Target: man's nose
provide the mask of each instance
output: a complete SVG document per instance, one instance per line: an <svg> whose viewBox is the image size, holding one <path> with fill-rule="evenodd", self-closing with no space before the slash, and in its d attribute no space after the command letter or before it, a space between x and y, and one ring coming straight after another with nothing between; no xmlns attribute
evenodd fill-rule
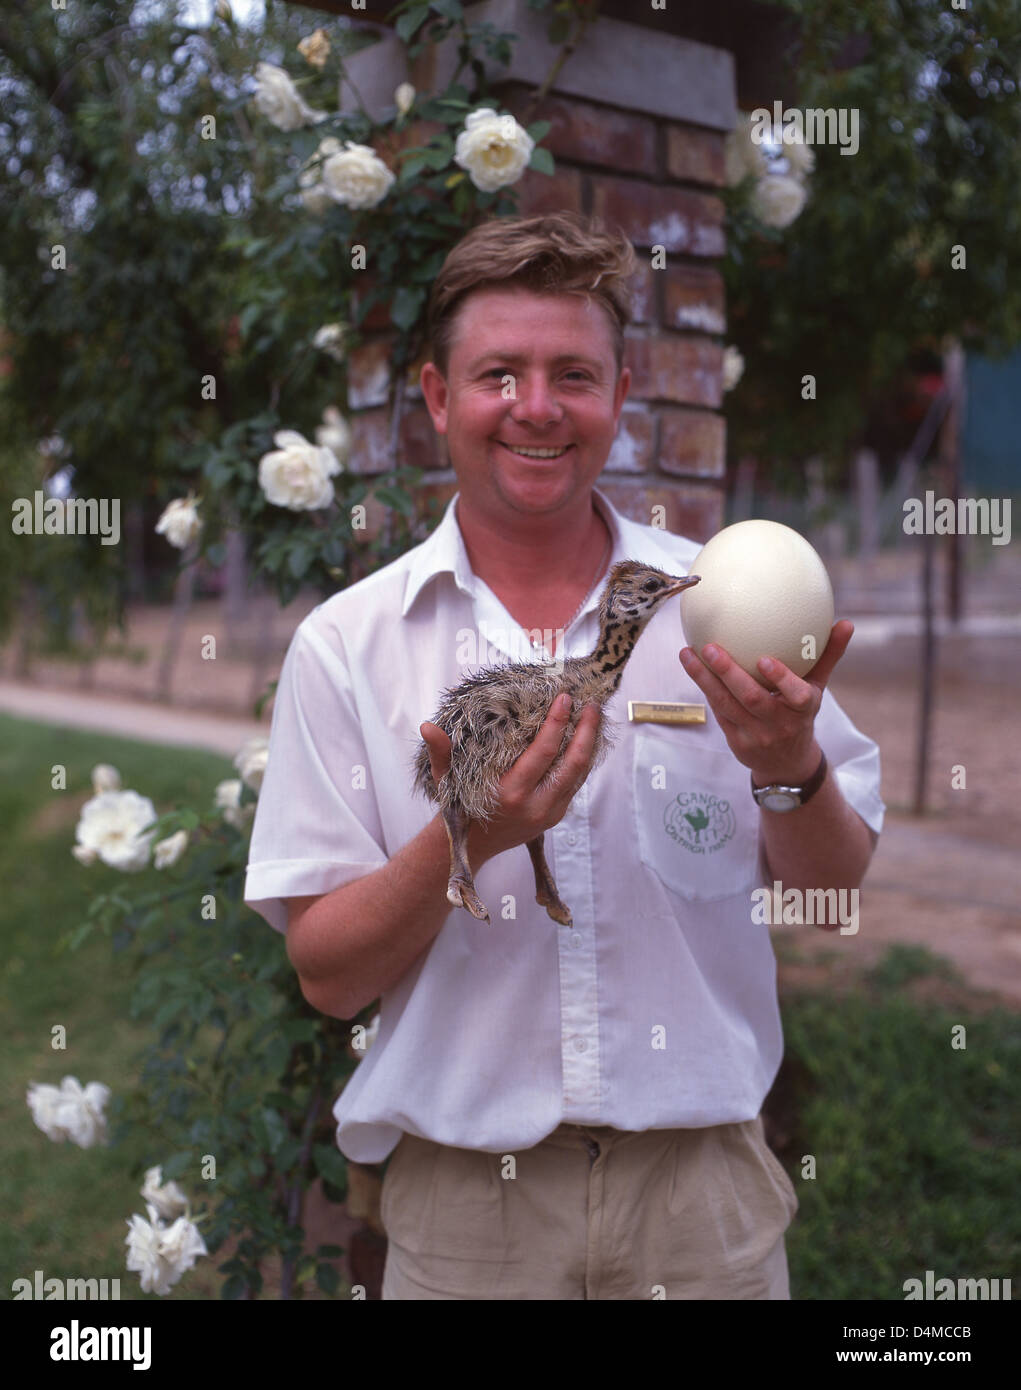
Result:
<svg viewBox="0 0 1021 1390"><path fill-rule="evenodd" d="M538 427L543 427L562 418L563 408L558 399L552 383L542 372L516 376L510 415L515 421L526 422Z"/></svg>

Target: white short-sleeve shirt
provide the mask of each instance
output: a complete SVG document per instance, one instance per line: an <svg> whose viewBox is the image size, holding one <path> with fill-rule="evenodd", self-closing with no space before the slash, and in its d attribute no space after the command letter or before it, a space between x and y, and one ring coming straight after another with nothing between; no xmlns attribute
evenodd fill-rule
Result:
<svg viewBox="0 0 1021 1390"><path fill-rule="evenodd" d="M683 643L679 601L658 612L642 633L605 714L616 726L616 745L576 795L564 819L546 834L546 855L574 926L558 926L536 902L531 860L524 845L491 859L475 876L493 925L452 907L430 948L381 999L379 1033L334 1105L338 1148L355 1162L382 1161L406 1131L442 1144L498 1152L530 1148L566 1120L634 1130L741 1122L757 1116L782 1059L783 1043L769 926L753 920L751 891L766 882L760 850L760 811L750 794L748 771L732 754L709 708L705 725L629 724L628 699L706 702L677 659ZM480 664L538 658L526 634L470 566L457 520L455 495L433 535L401 558L319 604L298 626L283 663L273 708L269 755L253 826L244 900L279 931L287 931L286 897L325 894L381 867L438 813L411 788L419 724L434 715L441 692ZM858 731L827 690L816 720L816 734L850 806L878 833L883 823L878 746ZM592 494L613 535L612 562L631 558L683 576L700 548L694 541L628 519L596 488ZM565 655L582 656L598 642L598 587L566 633ZM705 808L717 808L706 834Z"/></svg>

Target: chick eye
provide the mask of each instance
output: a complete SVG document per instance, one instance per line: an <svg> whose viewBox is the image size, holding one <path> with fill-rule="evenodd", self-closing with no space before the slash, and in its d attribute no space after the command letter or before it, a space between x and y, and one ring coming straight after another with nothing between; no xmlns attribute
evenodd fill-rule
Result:
<svg viewBox="0 0 1021 1390"><path fill-rule="evenodd" d="M660 582L654 579L650 579L642 586L643 592L650 593L656 592L660 587Z"/></svg>

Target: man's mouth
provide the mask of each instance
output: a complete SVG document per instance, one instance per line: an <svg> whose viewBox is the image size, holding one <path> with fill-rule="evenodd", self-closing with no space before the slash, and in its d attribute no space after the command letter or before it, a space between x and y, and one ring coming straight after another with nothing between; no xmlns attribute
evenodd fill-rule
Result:
<svg viewBox="0 0 1021 1390"><path fill-rule="evenodd" d="M546 447L516 446L508 444L503 441L497 441L503 447L517 456L523 458L535 460L554 460L565 454L572 445L568 444Z"/></svg>

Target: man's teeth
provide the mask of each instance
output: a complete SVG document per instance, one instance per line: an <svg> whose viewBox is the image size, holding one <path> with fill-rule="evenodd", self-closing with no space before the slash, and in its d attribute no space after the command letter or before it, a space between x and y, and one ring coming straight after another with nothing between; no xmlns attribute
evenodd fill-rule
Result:
<svg viewBox="0 0 1021 1390"><path fill-rule="evenodd" d="M552 458L557 457L566 451L569 446L564 446L557 448L550 448L542 449L521 447L504 445L512 451L526 457L543 458Z"/></svg>

